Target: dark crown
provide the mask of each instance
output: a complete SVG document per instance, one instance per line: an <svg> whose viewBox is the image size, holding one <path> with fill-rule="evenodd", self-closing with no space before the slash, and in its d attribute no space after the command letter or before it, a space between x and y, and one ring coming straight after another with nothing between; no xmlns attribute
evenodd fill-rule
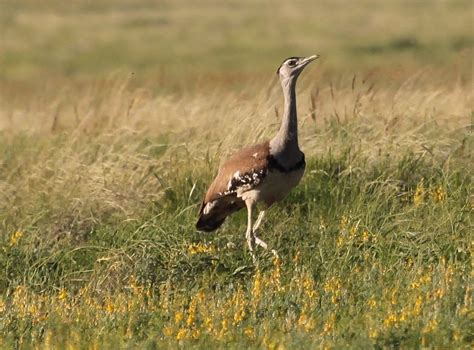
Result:
<svg viewBox="0 0 474 350"><path fill-rule="evenodd" d="M280 69L283 65L283 64L289 60L294 59L299 59L302 57L298 57L294 56L293 57L289 57L287 58L281 63L276 72L276 74L279 74Z"/></svg>

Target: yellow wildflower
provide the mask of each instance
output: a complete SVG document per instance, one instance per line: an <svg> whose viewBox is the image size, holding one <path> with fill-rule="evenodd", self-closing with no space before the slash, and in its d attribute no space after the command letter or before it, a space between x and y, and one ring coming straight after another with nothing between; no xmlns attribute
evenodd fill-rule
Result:
<svg viewBox="0 0 474 350"><path fill-rule="evenodd" d="M333 331L335 323L336 317L336 315L335 314L331 314L325 323L323 329L324 333L329 333Z"/></svg>
<svg viewBox="0 0 474 350"><path fill-rule="evenodd" d="M339 226L341 230L344 230L347 226L347 225L349 222L349 218L347 216L343 215L341 218Z"/></svg>
<svg viewBox="0 0 474 350"><path fill-rule="evenodd" d="M200 333L199 329L193 329L191 333L191 337L195 340L199 339L201 333Z"/></svg>
<svg viewBox="0 0 474 350"><path fill-rule="evenodd" d="M110 314L115 312L115 307L111 299L110 298L106 301L105 308L106 312Z"/></svg>
<svg viewBox="0 0 474 350"><path fill-rule="evenodd" d="M175 324L179 324L184 317L183 312L179 311L178 310L175 314Z"/></svg>
<svg viewBox="0 0 474 350"><path fill-rule="evenodd" d="M182 328L178 330L176 337L177 340L182 340L186 338L187 333L186 329Z"/></svg>
<svg viewBox="0 0 474 350"><path fill-rule="evenodd" d="M423 199L425 191L424 186L423 179L421 179L421 180L417 185L415 192L413 196L413 202L415 205L416 206L420 205L423 201Z"/></svg>
<svg viewBox="0 0 474 350"><path fill-rule="evenodd" d="M305 276L303 279L303 287L306 295L310 298L314 298L316 295L315 287L314 286L314 279L309 276Z"/></svg>
<svg viewBox="0 0 474 350"><path fill-rule="evenodd" d="M173 332L173 328L172 327L168 325L169 326L164 327L163 330L163 334L167 337L168 337L172 336Z"/></svg>
<svg viewBox="0 0 474 350"><path fill-rule="evenodd" d="M308 320L308 316L307 318L306 314L302 313L299 318L298 321L298 326L303 327L304 327L304 326Z"/></svg>
<svg viewBox="0 0 474 350"><path fill-rule="evenodd" d="M401 313L400 311L399 320L401 322L405 322L408 318L410 316L410 312L408 310L404 309L402 309Z"/></svg>
<svg viewBox="0 0 474 350"><path fill-rule="evenodd" d="M336 277L332 277L324 283L324 291L327 292L332 292L340 290L341 286L341 284L340 280Z"/></svg>
<svg viewBox="0 0 474 350"><path fill-rule="evenodd" d="M67 299L68 295L67 291L63 288L61 288L58 294L58 299L62 301L63 301Z"/></svg>
<svg viewBox="0 0 474 350"><path fill-rule="evenodd" d="M446 292L442 289L438 289L433 292L433 297L436 299L440 299L444 297L445 293Z"/></svg>
<svg viewBox="0 0 474 350"><path fill-rule="evenodd" d="M244 319L245 315L244 305L242 305L237 311L234 316L234 320L233 324L236 325L242 321Z"/></svg>
<svg viewBox="0 0 474 350"><path fill-rule="evenodd" d="M383 322L386 327L391 327L395 325L396 325L397 321L397 317L396 315L392 313L387 316Z"/></svg>
<svg viewBox="0 0 474 350"><path fill-rule="evenodd" d="M304 328L306 331L307 332L313 331L315 328L315 323L316 323L314 319L313 318L309 318L305 324L304 323Z"/></svg>
<svg viewBox="0 0 474 350"><path fill-rule="evenodd" d="M433 319L429 321L427 325L423 328L423 332L426 333L430 333L437 329L438 323L435 319Z"/></svg>
<svg viewBox="0 0 474 350"><path fill-rule="evenodd" d="M228 330L228 322L226 318L224 318L221 322L221 329L219 333L219 338L223 338L226 334Z"/></svg>
<svg viewBox="0 0 474 350"><path fill-rule="evenodd" d="M257 270L254 281L254 283L252 291L253 300L254 304L254 308L256 308L257 304L260 299L262 291L262 278L260 270Z"/></svg>
<svg viewBox="0 0 474 350"><path fill-rule="evenodd" d="M194 324L195 320L196 308L196 304L192 302L188 310L188 316L186 322L187 326L190 327Z"/></svg>
<svg viewBox="0 0 474 350"><path fill-rule="evenodd" d="M244 334L248 337L252 339L253 337L254 339L255 334L254 329L251 327L246 327L244 330Z"/></svg>
<svg viewBox="0 0 474 350"><path fill-rule="evenodd" d="M351 226L350 233L350 237L351 239L355 238L355 237L357 233L357 225L352 227Z"/></svg>
<svg viewBox="0 0 474 350"><path fill-rule="evenodd" d="M416 315L420 315L423 303L423 298L422 296L418 296L415 302L414 308L413 310L413 314Z"/></svg>
<svg viewBox="0 0 474 350"><path fill-rule="evenodd" d="M369 338L374 339L375 337L376 339L378 335L378 331L375 329L371 327L370 326L368 333Z"/></svg>
<svg viewBox="0 0 474 350"><path fill-rule="evenodd" d="M391 290L390 301L391 305L396 305L398 300L397 301L398 293L398 288L394 288Z"/></svg>
<svg viewBox="0 0 474 350"><path fill-rule="evenodd" d="M24 234L22 231L17 231L13 233L10 238L9 245L10 247L16 245L21 238Z"/></svg>
<svg viewBox="0 0 474 350"><path fill-rule="evenodd" d="M464 316L468 314L471 310L471 309L466 306L464 306L458 309L458 314Z"/></svg>
<svg viewBox="0 0 474 350"><path fill-rule="evenodd" d="M190 255L201 254L206 254L204 253L210 254L215 253L216 250L214 246L206 244L200 243L196 243L198 244L192 244L189 246L188 247L188 252Z"/></svg>
<svg viewBox="0 0 474 350"><path fill-rule="evenodd" d="M431 195L434 201L437 202L443 202L446 198L447 197L446 193L442 187L440 186L439 186L431 191Z"/></svg>
<svg viewBox="0 0 474 350"><path fill-rule="evenodd" d="M373 298L370 298L367 302L368 305L370 309L374 309L377 305L377 301Z"/></svg>
<svg viewBox="0 0 474 350"><path fill-rule="evenodd" d="M370 236L368 231L366 230L364 230L362 234L362 240L365 244L366 243L369 241Z"/></svg>
<svg viewBox="0 0 474 350"><path fill-rule="evenodd" d="M270 350L277 349L277 344L275 340L270 340L270 338L266 333L262 341L262 343L264 346L266 348Z"/></svg>
<svg viewBox="0 0 474 350"><path fill-rule="evenodd" d="M195 297L197 301L202 302L204 301L206 295L204 291L199 291L196 295Z"/></svg>
<svg viewBox="0 0 474 350"><path fill-rule="evenodd" d="M212 318L210 317L206 317L204 321L204 323L206 327L206 329L208 333L212 333L213 329L214 329L213 322Z"/></svg>
<svg viewBox="0 0 474 350"><path fill-rule="evenodd" d="M50 349L53 347L51 346L52 342L53 334L51 330L47 329L45 332L44 339L43 344L44 342L44 348L46 349Z"/></svg>
<svg viewBox="0 0 474 350"><path fill-rule="evenodd" d="M278 291L281 291L285 289L281 286L281 270L282 260L278 257L274 257L273 262L273 269L271 274L270 279L271 284L275 286Z"/></svg>

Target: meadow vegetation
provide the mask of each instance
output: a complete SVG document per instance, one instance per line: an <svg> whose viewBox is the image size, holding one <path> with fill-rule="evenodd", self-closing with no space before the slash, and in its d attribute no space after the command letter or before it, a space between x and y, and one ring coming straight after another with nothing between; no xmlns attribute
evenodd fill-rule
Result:
<svg viewBox="0 0 474 350"><path fill-rule="evenodd" d="M469 348L473 341L472 274L473 231L472 226L473 119L471 2L359 1L357 6L341 1L212 2L170 1L78 1L67 3L22 0L1 2L0 116L0 348L26 348L250 348ZM259 250L259 265L253 264L244 239L246 213L235 214L214 234L197 233L194 227L201 199L221 160L240 147L270 137L278 128L282 109L281 92L274 71L285 56L322 54L322 59L307 67L298 84L300 142L308 162L303 182L283 201L268 211L260 236L277 249L281 258Z"/></svg>

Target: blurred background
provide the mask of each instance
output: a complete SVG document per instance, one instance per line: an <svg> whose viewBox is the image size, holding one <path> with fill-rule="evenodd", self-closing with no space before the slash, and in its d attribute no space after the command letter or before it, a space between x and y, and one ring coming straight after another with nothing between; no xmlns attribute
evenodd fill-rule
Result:
<svg viewBox="0 0 474 350"><path fill-rule="evenodd" d="M421 69L434 68L437 75L448 75L470 80L473 39L473 10L471 0L389 0L331 1L241 0L237 1L145 0L128 1L122 0L78 0L65 2L50 0L2 0L0 16L0 82L4 95L15 96L19 89L25 94L48 88L54 89L66 81L86 84L115 72L130 78L132 84L152 87L157 92L174 92L192 89L217 88L241 88L250 82L270 79L281 61L287 56L321 54L317 75L332 77L371 72L389 79L403 79Z"/></svg>

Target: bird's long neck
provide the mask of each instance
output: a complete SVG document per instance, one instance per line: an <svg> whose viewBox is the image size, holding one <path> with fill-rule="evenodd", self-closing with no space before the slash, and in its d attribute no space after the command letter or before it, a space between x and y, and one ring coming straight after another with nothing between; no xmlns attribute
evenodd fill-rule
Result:
<svg viewBox="0 0 474 350"><path fill-rule="evenodd" d="M284 112L280 128L278 132L270 142L270 145L273 152L278 153L285 153L299 150L298 143L297 109L296 106L296 94L295 90L296 84L296 79L290 79L286 80L282 80L282 86L284 98Z"/></svg>

